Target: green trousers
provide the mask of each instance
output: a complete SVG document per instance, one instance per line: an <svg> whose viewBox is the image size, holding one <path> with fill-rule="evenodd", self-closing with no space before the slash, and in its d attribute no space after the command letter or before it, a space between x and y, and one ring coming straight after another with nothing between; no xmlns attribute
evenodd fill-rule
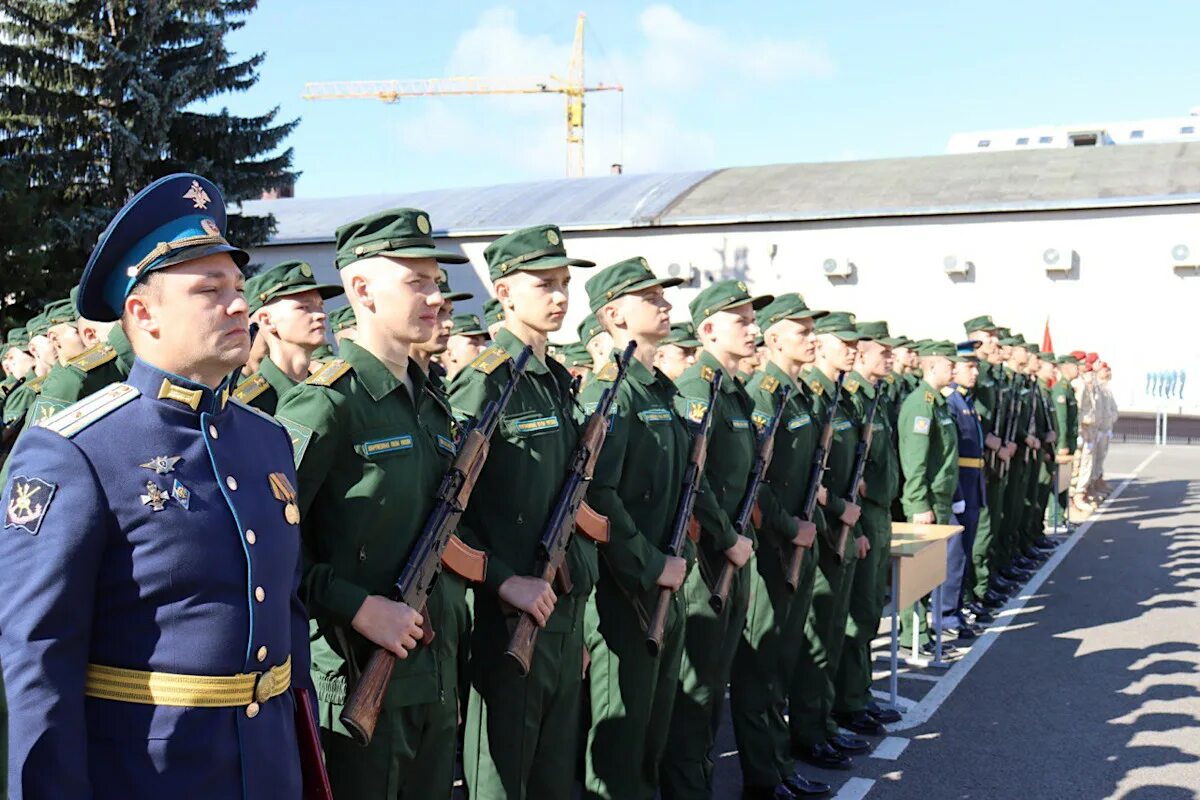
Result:
<svg viewBox="0 0 1200 800"><path fill-rule="evenodd" d="M871 698L870 689L872 683L871 642L877 633L886 599L890 567L891 515L890 509L866 500L863 505L860 525L870 544L870 549L865 559L860 559L854 570L850 594L844 646L835 682L836 693L833 710L837 712L856 712L864 709Z"/></svg>
<svg viewBox="0 0 1200 800"><path fill-rule="evenodd" d="M577 598L561 597L554 614L568 614L565 627L554 631L543 629L538 636L530 673L522 678L513 662L504 654L509 640L508 626L495 600L475 594L476 617L472 634L472 691L468 709L463 757L466 780L471 800L535 800L571 797L575 780L582 694L582 663L585 602Z"/></svg>
<svg viewBox="0 0 1200 800"><path fill-rule="evenodd" d="M1022 553L1030 549L1034 541L1044 533L1044 520L1045 506L1049 496L1049 474L1040 458L1040 452L1034 452L1031 456L1028 472L1028 481L1026 501L1018 541Z"/></svg>
<svg viewBox="0 0 1200 800"><path fill-rule="evenodd" d="M856 526L847 539L845 560L838 560L829 541L818 538L818 569L815 577L811 605L806 621L803 648L789 688L789 728L793 748L810 747L825 741L837 733L838 728L831 718L835 696L834 683L843 649L850 597L857 560L853 539L860 529ZM837 537L836 526L830 537Z"/></svg>
<svg viewBox="0 0 1200 800"><path fill-rule="evenodd" d="M1024 464L1020 449L1011 461L1006 485L1003 525L1001 530L1003 543L1002 555L1005 567L1009 566L1014 558L1019 554L1021 531L1028 499L1029 473L1033 463Z"/></svg>
<svg viewBox="0 0 1200 800"><path fill-rule="evenodd" d="M790 735L785 715L789 688L799 655L817 567L815 552L805 552L797 589L794 593L786 587L785 572L792 550L790 545L761 544L747 571L751 584L747 620L734 660L730 690L731 715L745 787L771 788L794 774L794 762L791 754Z"/></svg>
<svg viewBox="0 0 1200 800"><path fill-rule="evenodd" d="M664 800L709 799L712 792L713 747L723 711L725 691L736 650L746 618L751 583L747 578L748 565L736 574L726 606L719 615L709 605L710 590L705 576L715 580L715 569L708 569L703 553L698 560L698 568L691 570L681 592L686 606L685 641L675 705L672 714L667 744L661 767L661 790Z"/></svg>
<svg viewBox="0 0 1200 800"><path fill-rule="evenodd" d="M631 603L602 568L600 581L585 613L585 641L591 657L590 677L591 717L586 760L585 797L608 800L654 800L659 783L659 766L665 746L675 699L684 641L685 605L681 595L675 594L658 657L649 656L645 643L645 622L653 611L654 600L647 596Z"/></svg>
<svg viewBox="0 0 1200 800"><path fill-rule="evenodd" d="M986 484L986 504L981 510L972 557L973 581L965 587L971 591L976 599L981 599L987 592L992 575L1002 567L999 551L999 541L1003 518L1003 483L998 476L989 473Z"/></svg>

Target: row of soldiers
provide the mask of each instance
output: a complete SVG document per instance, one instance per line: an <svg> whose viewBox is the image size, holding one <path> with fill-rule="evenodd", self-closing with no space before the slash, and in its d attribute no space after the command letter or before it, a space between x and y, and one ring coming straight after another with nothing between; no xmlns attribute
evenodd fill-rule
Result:
<svg viewBox="0 0 1200 800"><path fill-rule="evenodd" d="M963 525L936 617L967 639L1055 546L1043 531L1053 465L1075 449L1074 358L1056 358L982 316L966 323L967 342L913 341L845 312L810 309L798 293L755 297L741 281L714 282L688 303L690 323L671 325L671 287L638 256L598 270L584 283L591 315L559 363L548 342L566 318L572 271L596 265L568 255L558 227L543 224L499 237L484 252L494 291L485 319L455 313L446 269L468 259L437 247L426 212L392 208L336 230L338 285L318 284L308 263L287 261L242 282L247 254L226 242L221 192L200 176L181 174L159 180L126 204L100 239L75 293L8 337L6 430L23 430L5 469L0 557L0 651L9 702L11 796L141 796L152 792L229 797L297 797L328 781L334 797L448 797L454 779L457 736L471 798L571 798L582 729L585 797L706 798L713 794L713 745L728 695L746 796L780 798L825 795L831 787L799 774L795 761L845 770L900 713L871 698L871 647L886 600L891 520ZM455 552L421 604L399 592L460 454L485 422L495 427L455 529ZM556 568L547 572L547 537L567 477L586 462L586 511L603 524L575 529ZM366 735L349 712L382 653L396 662L375 695L377 721ZM509 659L517 620L531 621L536 635L525 670ZM327 316L324 301L344 294L349 304ZM597 453L579 445L595 432L604 431ZM327 323L337 337L337 355L324 350ZM320 734L298 723L311 710ZM314 767L308 734L321 745Z"/></svg>

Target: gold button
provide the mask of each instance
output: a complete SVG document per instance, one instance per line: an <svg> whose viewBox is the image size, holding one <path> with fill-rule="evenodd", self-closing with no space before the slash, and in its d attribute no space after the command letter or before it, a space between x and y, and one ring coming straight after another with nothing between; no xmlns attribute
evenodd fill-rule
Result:
<svg viewBox="0 0 1200 800"><path fill-rule="evenodd" d="M216 429L215 425L210 424L209 429L209 433L211 438L215 439L219 438L217 429Z"/></svg>
<svg viewBox="0 0 1200 800"><path fill-rule="evenodd" d="M238 485L236 479L232 476L228 476L226 479L226 483L228 487L231 491L237 491Z"/></svg>
<svg viewBox="0 0 1200 800"><path fill-rule="evenodd" d="M266 660L268 652L267 648L265 646L261 646L258 650L256 655L258 662L263 662Z"/></svg>
<svg viewBox="0 0 1200 800"><path fill-rule="evenodd" d="M248 544L252 545L256 543L256 536L255 532L251 529L247 529L245 536Z"/></svg>
<svg viewBox="0 0 1200 800"><path fill-rule="evenodd" d="M246 708L245 712L247 717L252 719L256 717L260 710L260 705L256 702L251 702Z"/></svg>
<svg viewBox="0 0 1200 800"><path fill-rule="evenodd" d="M262 586L255 588L255 596L257 601L261 603L265 600L265 591Z"/></svg>

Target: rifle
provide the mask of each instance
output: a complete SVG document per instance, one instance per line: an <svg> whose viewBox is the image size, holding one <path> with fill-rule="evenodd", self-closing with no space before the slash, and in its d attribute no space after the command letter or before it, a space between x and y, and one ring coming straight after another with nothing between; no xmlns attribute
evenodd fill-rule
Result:
<svg viewBox="0 0 1200 800"><path fill-rule="evenodd" d="M760 489L773 455L774 438L787 403L793 390L791 386L785 386L777 393L778 403L774 414L759 436L757 453L733 526L737 534L745 536L749 529ZM709 600L710 605L716 613L721 613L728 597L736 569L732 562L726 559Z"/></svg>
<svg viewBox="0 0 1200 800"><path fill-rule="evenodd" d="M869 455L870 446L873 439L873 426L881 396L880 387L876 382L875 387L875 395L864 422L856 448L852 482L843 500L852 503L858 503L857 493L858 487L862 481ZM843 521L835 547L835 553L840 561L844 561L844 553L851 527Z"/></svg>
<svg viewBox="0 0 1200 800"><path fill-rule="evenodd" d="M1029 382L1030 386L1030 390L1034 395L1031 399L1031 404L1029 420L1026 427L1027 435L1035 435L1034 433L1037 429L1037 412L1038 410L1036 377ZM1030 457L1030 449L1027 445L1023 451L1023 459L1024 463L1028 464Z"/></svg>
<svg viewBox="0 0 1200 800"><path fill-rule="evenodd" d="M1015 442L1017 419L1017 413L1019 406L1020 385L1023 379L1020 375L1015 375L1010 390L1009 407L1005 417L1007 422L1004 438L1004 445ZM1000 462L1000 474L1001 480L1007 476L1012 459Z"/></svg>
<svg viewBox="0 0 1200 800"><path fill-rule="evenodd" d="M549 520L543 532L539 545L539 557L534 575L548 582L556 579L564 592L570 592L570 581L566 571L565 558L578 515L584 510L583 501L609 428L609 414L636 348L636 342L631 341L616 362L617 372L611 386L604 391L595 410L586 422L568 466L567 473ZM527 675L531 666L539 628L531 615L521 611L506 652L517 664L522 676ZM580 530L588 534L588 529L581 525Z"/></svg>
<svg viewBox="0 0 1200 800"><path fill-rule="evenodd" d="M802 510L802 517L809 522L813 522L817 500L826 470L833 437L833 424L844 381L844 373L839 373L836 382L833 397L826 414L821 434L810 469L807 492ZM794 547L788 564L785 580L789 591L794 592L798 589L801 569L807 548Z"/></svg>
<svg viewBox="0 0 1200 800"><path fill-rule="evenodd" d="M691 525L694 505L699 492L707 455L708 438L712 421L712 417L723 375L723 371L716 371L710 382L710 401L699 424L699 428L693 438L691 452L683 479L683 486L672 525L672 532L668 552L671 556L682 557ZM661 647L669 612L672 589L660 587L658 598L647 628L646 646L652 658L657 656Z"/></svg>
<svg viewBox="0 0 1200 800"><path fill-rule="evenodd" d="M441 570L444 553L453 542L457 549L465 549L453 534L466 507L490 450L490 440L510 400L532 354L532 348L526 347L512 364L509 380L497 399L487 404L479 417L463 435L457 456L444 477L435 496L435 505L426 520L422 532L394 586L390 597L422 613L426 618L421 641L427 644L434 638L426 607L427 598ZM383 648L375 648L339 717L356 743L365 746L370 743L379 717L382 701L396 664L397 655Z"/></svg>
<svg viewBox="0 0 1200 800"><path fill-rule="evenodd" d="M1007 389L1001 384L997 394L997 400L990 433L1002 439L1004 434L1005 422L1005 393ZM999 474L997 450L988 450L985 456L989 473Z"/></svg>

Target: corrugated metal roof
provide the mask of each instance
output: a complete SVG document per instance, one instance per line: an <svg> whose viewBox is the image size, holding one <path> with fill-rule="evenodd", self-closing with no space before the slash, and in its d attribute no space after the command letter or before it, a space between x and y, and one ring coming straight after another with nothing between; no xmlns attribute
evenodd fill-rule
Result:
<svg viewBox="0 0 1200 800"><path fill-rule="evenodd" d="M335 229L345 223L387 208L416 207L428 212L439 236L498 234L528 225L551 222L567 230L632 227L656 224L660 215L677 197L712 173L708 171L641 175L619 175L578 179L562 179L471 188L429 190L390 194L334 198L293 198L247 201L241 208L249 215L275 214L278 230L269 243L277 245L332 241Z"/></svg>
<svg viewBox="0 0 1200 800"><path fill-rule="evenodd" d="M661 219L664 225L928 215L1191 203L1200 203L1200 144L1172 143L1054 150L1013 151L864 161L777 165L728 169L716 173L683 195Z"/></svg>

